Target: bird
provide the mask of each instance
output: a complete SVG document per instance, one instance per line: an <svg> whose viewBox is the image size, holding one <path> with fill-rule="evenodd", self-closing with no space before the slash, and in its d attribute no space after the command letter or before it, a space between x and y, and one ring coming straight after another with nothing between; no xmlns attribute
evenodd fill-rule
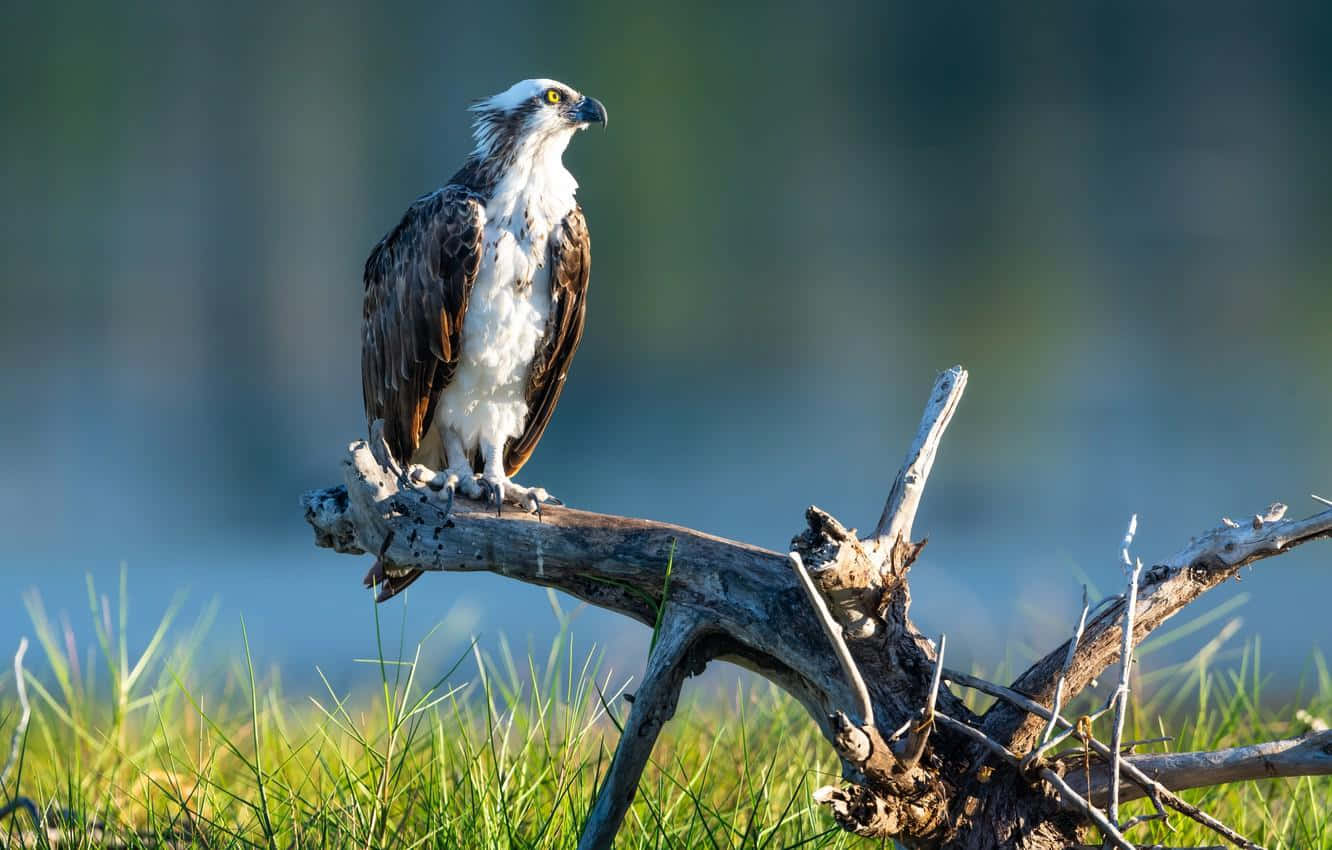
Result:
<svg viewBox="0 0 1332 850"><path fill-rule="evenodd" d="M371 430L378 419L390 453L405 467L407 483L451 504L455 495L493 503L498 512L506 502L540 513L542 504L559 504L544 488L523 486L512 479L532 455L554 412L584 330L591 257L588 225L575 196L578 184L561 159L574 134L609 119L603 103L553 79L531 78L472 104L474 148L445 186L418 198L372 251L365 264L362 334L362 372L365 415ZM383 569L378 561L366 580L379 579L381 600L399 593L420 571Z"/></svg>

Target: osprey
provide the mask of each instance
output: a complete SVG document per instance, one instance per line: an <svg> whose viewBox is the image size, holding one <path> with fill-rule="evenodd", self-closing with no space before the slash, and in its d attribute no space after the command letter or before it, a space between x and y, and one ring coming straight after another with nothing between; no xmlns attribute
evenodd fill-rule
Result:
<svg viewBox="0 0 1332 850"><path fill-rule="evenodd" d="M604 105L554 80L530 78L473 105L475 148L445 187L419 198L369 255L364 272L362 372L366 422L383 421L383 433L394 456L407 465L411 483L442 495L511 502L539 512L541 502L555 502L543 488L521 486L510 479L527 462L550 420L583 330L590 265L589 233L575 195L577 183L561 161L574 132L608 120ZM390 597L416 577L403 574L383 589Z"/></svg>

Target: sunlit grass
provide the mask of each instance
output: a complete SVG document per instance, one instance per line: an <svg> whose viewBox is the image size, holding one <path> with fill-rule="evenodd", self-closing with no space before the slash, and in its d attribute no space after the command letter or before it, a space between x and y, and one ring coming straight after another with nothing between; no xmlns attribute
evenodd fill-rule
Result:
<svg viewBox="0 0 1332 850"><path fill-rule="evenodd" d="M565 848L573 845L609 763L626 706L621 683L600 672L597 656L577 653L565 628L543 657L515 658L506 646L493 658L472 647L434 681L422 681L421 645L406 647L402 632L387 641L381 607L365 624L380 638L377 658L365 659L363 684L347 694L325 681L321 692L296 697L285 694L275 675L257 675L246 643L242 660L228 675L206 679L195 659L208 619L189 629L172 630L179 606L173 605L142 652L132 658L125 635L129 618L124 580L115 604L88 586L95 647L77 647L69 624L52 622L35 596L28 599L33 629L44 658L29 655L28 683L34 709L17 772L0 792L1 803L20 791L51 812L65 812L68 828L51 832L65 846ZM754 683L724 694L686 698L659 743L617 846L633 848L877 847L842 831L810 800L812 789L837 780L837 762L801 708L774 687ZM1215 748L1298 734L1308 728L1294 716L1299 707L1325 719L1332 715L1332 677L1319 656L1291 706L1276 711L1265 701L1256 645L1222 666L1216 651L1229 635L1224 625L1192 660L1138 677L1137 691L1151 698L1135 705L1126 738L1175 737L1154 750ZM1268 848L1332 848L1327 777L1225 786L1184 794ZM1177 815L1172 833L1157 824L1133 837L1180 846L1215 843L1200 827ZM50 843L21 813L0 823L3 846ZM5 744L18 716L11 674L0 678L0 744Z"/></svg>

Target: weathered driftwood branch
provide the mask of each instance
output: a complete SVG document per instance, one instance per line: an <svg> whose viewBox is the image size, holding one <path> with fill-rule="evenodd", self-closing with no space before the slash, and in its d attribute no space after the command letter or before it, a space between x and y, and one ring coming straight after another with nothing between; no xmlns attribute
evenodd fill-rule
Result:
<svg viewBox="0 0 1332 850"><path fill-rule="evenodd" d="M1079 844L1093 821L1116 846L1132 847L1122 833L1142 818L1118 824L1103 808L1114 786L1125 800L1144 795L1206 823L1239 847L1252 844L1180 799L1168 789L1270 775L1328 772L1327 741L1318 735L1236 751L1171 756L1116 754L1079 719L1089 768L1065 774L1037 748L1064 739L1076 725L1058 712L1093 679L1179 609L1247 564L1332 533L1332 509L1302 521L1285 520L1279 506L1243 525L1227 522L1135 579L1125 597L1085 614L1076 634L1006 688L942 669L942 638L938 649L910 622L908 572L922 545L911 538L914 519L945 429L965 389L967 373L956 367L941 374L875 531L863 540L824 511L811 507L789 553L781 554L664 523L550 507L538 518L463 501L445 506L407 485L376 428L370 442L353 443L344 467L345 485L306 494L304 504L318 544L346 553L378 553L376 573L402 587L419 571L487 571L561 591L660 628L613 760L579 843L585 849L608 847L628 808L655 741L673 711L684 679L715 659L734 661L782 686L806 708L842 761L844 784L814 794L844 828L863 835L895 838L907 847L973 850L1007 847L1047 850ZM985 717L975 717L946 685L950 681L1001 695ZM673 566L667 588L666 565L673 549Z"/></svg>
<svg viewBox="0 0 1332 850"><path fill-rule="evenodd" d="M664 617L649 659L644 679L633 697L628 718L621 733L621 740L579 843L580 850L591 850L609 846L631 803L660 731L674 713L684 679L692 673L701 671L704 662L691 663L689 656L694 645L706 632L697 620L673 611Z"/></svg>
<svg viewBox="0 0 1332 850"><path fill-rule="evenodd" d="M1332 774L1332 731L1310 732L1301 737L1213 751L1155 754L1124 755L1124 763L1132 765L1154 781L1175 791L1235 782L1274 778ZM1093 770L1091 796L1092 800L1104 800L1111 786L1109 773L1102 766ZM1142 789L1127 782L1120 782L1119 791L1122 800L1131 800L1145 795Z"/></svg>
<svg viewBox="0 0 1332 850"><path fill-rule="evenodd" d="M880 519L869 541L881 545L892 545L898 542L909 543L916 514L943 435L959 404L967 383L968 374L958 366L942 373L936 382L923 415L920 429L908 452L903 465L894 481Z"/></svg>
<svg viewBox="0 0 1332 850"><path fill-rule="evenodd" d="M1235 576L1243 566L1287 551L1306 542L1332 536L1332 509L1298 521L1283 519L1287 507L1277 503L1247 524L1224 523L1195 539L1174 556L1149 568L1140 580L1132 642L1134 646L1173 615L1208 590ZM1069 700L1119 658L1124 599L1105 607L1089 624L1066 676ZM1039 718L1006 704L986 716L986 730L1016 751L1026 751L1039 734L1042 725ZM1013 683L1013 688L1044 704L1051 700L1068 648L1064 644L1035 663Z"/></svg>

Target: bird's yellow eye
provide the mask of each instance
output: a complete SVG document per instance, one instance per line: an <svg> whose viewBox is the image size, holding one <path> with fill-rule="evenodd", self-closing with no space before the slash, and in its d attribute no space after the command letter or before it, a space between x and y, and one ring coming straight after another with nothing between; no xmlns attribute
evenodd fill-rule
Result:
<svg viewBox="0 0 1332 850"><path fill-rule="evenodd" d="M563 98L562 94L556 89L552 88L545 91L545 100L551 104L557 104L561 102Z"/></svg>

